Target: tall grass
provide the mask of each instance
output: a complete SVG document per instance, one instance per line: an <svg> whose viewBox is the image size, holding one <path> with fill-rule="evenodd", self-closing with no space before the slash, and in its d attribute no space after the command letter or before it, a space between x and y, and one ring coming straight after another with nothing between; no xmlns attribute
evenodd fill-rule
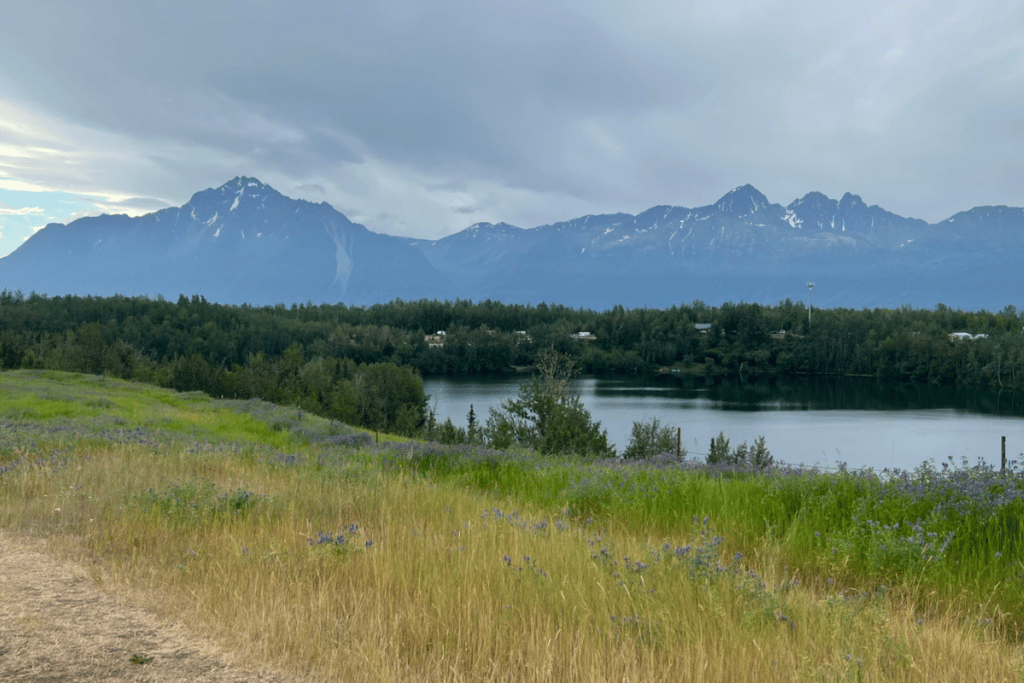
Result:
<svg viewBox="0 0 1024 683"><path fill-rule="evenodd" d="M407 445L405 454L386 457L384 465L531 502L550 512L561 508L578 516L608 518L637 534L669 534L685 526L692 517L711 517L727 539L727 548L777 556L780 570L789 564L821 582L869 591L880 585L903 593L924 613L989 605L1003 616L1002 623L1017 640L1024 624L1024 478L1019 472L999 473L982 464L937 467L927 462L913 472L807 472L778 467L765 471L722 468L646 466L514 457L467 447Z"/></svg>
<svg viewBox="0 0 1024 683"><path fill-rule="evenodd" d="M941 573L890 571L901 562L871 570L855 549L901 536L882 515L897 512L882 481L852 474L826 481L761 475L721 477L686 471L621 467L410 444L358 449L329 441L339 427L289 409L264 405L234 406L165 394L150 397L129 384L104 388L115 405L130 395L135 411L117 431L89 414L71 431L53 431L65 416L23 423L2 434L6 465L0 476L0 525L46 539L55 550L102 564L112 587L130 589L169 618L182 618L250 658L294 670L316 680L955 680L1019 680L1022 661L999 616L1005 610L994 596L983 606L949 598L928 606L927 591L959 576L947 558L1008 537L995 525L984 542L944 548ZM859 534L878 538L840 551L848 561L830 564L832 538L857 539ZM39 378L3 377L7 391L23 394ZM99 392L94 380L75 380Z"/></svg>

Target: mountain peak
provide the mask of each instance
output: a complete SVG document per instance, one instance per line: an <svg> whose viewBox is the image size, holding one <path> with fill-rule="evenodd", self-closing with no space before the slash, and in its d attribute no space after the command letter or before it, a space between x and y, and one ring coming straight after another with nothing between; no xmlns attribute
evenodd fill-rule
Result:
<svg viewBox="0 0 1024 683"><path fill-rule="evenodd" d="M722 197L714 206L721 211L737 217L745 216L756 212L769 205L768 198L749 183L734 189Z"/></svg>
<svg viewBox="0 0 1024 683"><path fill-rule="evenodd" d="M195 193L186 205L192 208L213 208L230 202L230 208L224 207L228 211L234 211L246 198L259 197L265 200L271 197L284 197L278 191L255 178L238 176L218 187L205 190Z"/></svg>
<svg viewBox="0 0 1024 683"><path fill-rule="evenodd" d="M259 189L270 188L257 179L243 176L236 176L236 177L222 185L219 189L237 190L247 187L255 187Z"/></svg>
<svg viewBox="0 0 1024 683"><path fill-rule="evenodd" d="M819 210L824 209L834 209L836 205L836 201L831 199L826 195L817 191L811 191L801 198L793 201L787 208L790 212L799 208Z"/></svg>
<svg viewBox="0 0 1024 683"><path fill-rule="evenodd" d="M847 192L841 199L838 206L841 211L848 211L853 209L862 207L867 208L860 196Z"/></svg>
<svg viewBox="0 0 1024 683"><path fill-rule="evenodd" d="M504 222L493 223L485 222L479 222L470 226L465 230L480 231L490 231L499 232L518 231L523 229Z"/></svg>
<svg viewBox="0 0 1024 683"><path fill-rule="evenodd" d="M496 223L478 222L456 233L447 236L437 241L444 242L467 240L482 240L486 242L495 241L503 241L519 233L524 232L522 228L503 222Z"/></svg>

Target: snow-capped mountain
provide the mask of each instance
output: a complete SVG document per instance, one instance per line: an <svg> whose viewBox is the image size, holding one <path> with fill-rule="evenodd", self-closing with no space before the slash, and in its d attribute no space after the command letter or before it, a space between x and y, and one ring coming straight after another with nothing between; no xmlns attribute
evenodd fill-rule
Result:
<svg viewBox="0 0 1024 683"><path fill-rule="evenodd" d="M838 201L814 191L784 207L773 203L751 185L732 190L712 205L695 208L656 206L638 215L620 214L589 216L507 234L502 243L481 248L464 231L440 240L415 242L434 266L463 285L456 296L539 302L545 300L601 308L619 303L662 307L698 299L711 303L742 300L769 303L804 297L807 281L817 281L816 302L831 306L933 306L937 303L970 308L999 308L1022 297L1024 280L1013 268L996 268L1024 259L1024 209L981 206L936 225L899 216L847 193Z"/></svg>
<svg viewBox="0 0 1024 683"><path fill-rule="evenodd" d="M238 177L220 187L197 192L183 207L166 209L140 217L106 216L79 219L67 225L51 224L30 238L22 247L0 261L0 286L57 295L68 293L106 295L117 293L171 296L201 294L213 301L260 304L337 301L361 304L397 297L442 296L441 279L421 254L402 240L374 233L351 221L328 205L287 198L269 186L251 178Z"/></svg>
<svg viewBox="0 0 1024 683"><path fill-rule="evenodd" d="M732 301L773 303L805 297L807 281L816 281L815 305L860 307L933 306L938 303L970 309L1023 305L1024 208L977 207L936 224L899 216L847 193L839 201L813 191L785 206L775 204L749 184L736 188L711 205L697 208L658 205L639 214L593 215L528 229L505 224L479 223L440 240L399 238L373 233L326 205L290 199L252 178L237 178L220 187L199 192L187 204L137 218L106 216L47 226L0 263L0 288L61 294L202 295L212 301L252 304L342 302L361 305L401 298L457 298L527 303L552 302L602 309L616 305L664 307L697 299L713 304Z"/></svg>

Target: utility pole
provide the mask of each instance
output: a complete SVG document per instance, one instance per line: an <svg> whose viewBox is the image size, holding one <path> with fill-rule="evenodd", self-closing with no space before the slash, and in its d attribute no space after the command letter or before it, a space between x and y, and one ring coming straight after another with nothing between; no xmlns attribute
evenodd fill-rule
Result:
<svg viewBox="0 0 1024 683"><path fill-rule="evenodd" d="M814 282L808 282L807 286L809 290L809 297L808 320L808 327L810 328L812 317L813 300L812 295L815 284Z"/></svg>

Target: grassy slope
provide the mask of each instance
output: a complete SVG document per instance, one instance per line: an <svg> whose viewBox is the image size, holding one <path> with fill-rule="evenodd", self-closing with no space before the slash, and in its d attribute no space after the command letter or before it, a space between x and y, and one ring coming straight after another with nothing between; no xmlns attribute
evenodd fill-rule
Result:
<svg viewBox="0 0 1024 683"><path fill-rule="evenodd" d="M393 446L357 449L323 441L350 429L291 409L257 402L225 402L97 377L20 371L0 374L0 525L49 540L53 548L104 564L123 584L143 591L153 609L181 618L253 657L327 680L981 680L1019 680L1022 657L999 624L1014 595L997 580L972 589L964 574L992 571L964 548L958 560L899 544L902 534L868 525L906 505L856 493L875 485L851 475L848 480L715 479L678 471L638 470Z"/></svg>

